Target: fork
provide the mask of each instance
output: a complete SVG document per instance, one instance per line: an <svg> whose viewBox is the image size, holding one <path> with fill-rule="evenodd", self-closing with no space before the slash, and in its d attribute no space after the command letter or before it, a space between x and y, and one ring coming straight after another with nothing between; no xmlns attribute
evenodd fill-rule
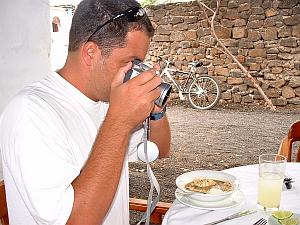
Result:
<svg viewBox="0 0 300 225"><path fill-rule="evenodd" d="M267 224L267 220L263 218L260 219L256 222L252 225L263 225Z"/></svg>

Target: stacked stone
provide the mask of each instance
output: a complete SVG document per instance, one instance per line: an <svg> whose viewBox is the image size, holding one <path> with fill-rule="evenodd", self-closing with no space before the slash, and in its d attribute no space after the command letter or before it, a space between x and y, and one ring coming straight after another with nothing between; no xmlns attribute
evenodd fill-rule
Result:
<svg viewBox="0 0 300 225"><path fill-rule="evenodd" d="M230 51L257 80L266 94L272 101L274 105L283 106L290 104L300 104L300 0L222 0L219 12L214 23L216 34ZM148 59L155 63L158 56L174 61L177 68L187 70L187 63L198 59L204 63L204 67L198 69L197 73L207 73L217 78L221 84L222 94L222 100L226 102L243 103L263 102L262 98L249 79L239 68L229 56L212 47L217 43L212 37L210 26L203 11L195 1L187 3L180 3L152 6L147 9L149 16L156 28L156 33L151 44ZM208 13L209 21L213 13Z"/></svg>

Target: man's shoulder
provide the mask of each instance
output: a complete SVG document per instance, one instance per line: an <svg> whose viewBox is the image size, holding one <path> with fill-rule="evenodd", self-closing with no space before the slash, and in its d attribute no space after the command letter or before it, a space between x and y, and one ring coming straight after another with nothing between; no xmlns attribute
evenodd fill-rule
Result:
<svg viewBox="0 0 300 225"><path fill-rule="evenodd" d="M3 121L13 121L22 120L22 118L33 119L31 120L38 119L47 118L51 113L52 115L56 112L53 108L53 103L55 99L51 93L51 91L47 90L44 84L43 85L44 80L40 80L30 84L26 86L13 97L8 103L5 107L1 115Z"/></svg>

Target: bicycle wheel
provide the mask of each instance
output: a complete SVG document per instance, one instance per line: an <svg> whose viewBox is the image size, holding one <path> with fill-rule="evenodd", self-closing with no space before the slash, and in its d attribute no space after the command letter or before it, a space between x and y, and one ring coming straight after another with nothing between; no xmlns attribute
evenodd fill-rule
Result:
<svg viewBox="0 0 300 225"><path fill-rule="evenodd" d="M188 88L188 97L189 101L192 106L193 107L197 109L210 109L215 106L218 102L221 96L221 93L220 88L216 80L213 78L207 75L203 76L201 76L191 82Z"/></svg>

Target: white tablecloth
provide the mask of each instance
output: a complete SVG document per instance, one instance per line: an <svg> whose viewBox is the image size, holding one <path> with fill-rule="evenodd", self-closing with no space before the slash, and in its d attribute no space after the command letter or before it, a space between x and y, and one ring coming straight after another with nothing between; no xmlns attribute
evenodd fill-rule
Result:
<svg viewBox="0 0 300 225"><path fill-rule="evenodd" d="M220 219L237 212L248 209L256 209L259 211L256 213L221 223L225 225L252 224L262 217L268 219L269 215L263 212L257 209L257 198L258 180L258 164L238 167L225 170L223 170L237 177L240 181L240 188L245 196L245 201L239 205L231 208L211 211L207 210L191 208L182 204L177 200L174 201L171 207L165 216L162 225L199 225L211 222ZM286 210L290 210L296 213L300 213L300 163L287 163L287 167L286 174L294 179L293 188L289 190L284 190L282 193L280 209Z"/></svg>

